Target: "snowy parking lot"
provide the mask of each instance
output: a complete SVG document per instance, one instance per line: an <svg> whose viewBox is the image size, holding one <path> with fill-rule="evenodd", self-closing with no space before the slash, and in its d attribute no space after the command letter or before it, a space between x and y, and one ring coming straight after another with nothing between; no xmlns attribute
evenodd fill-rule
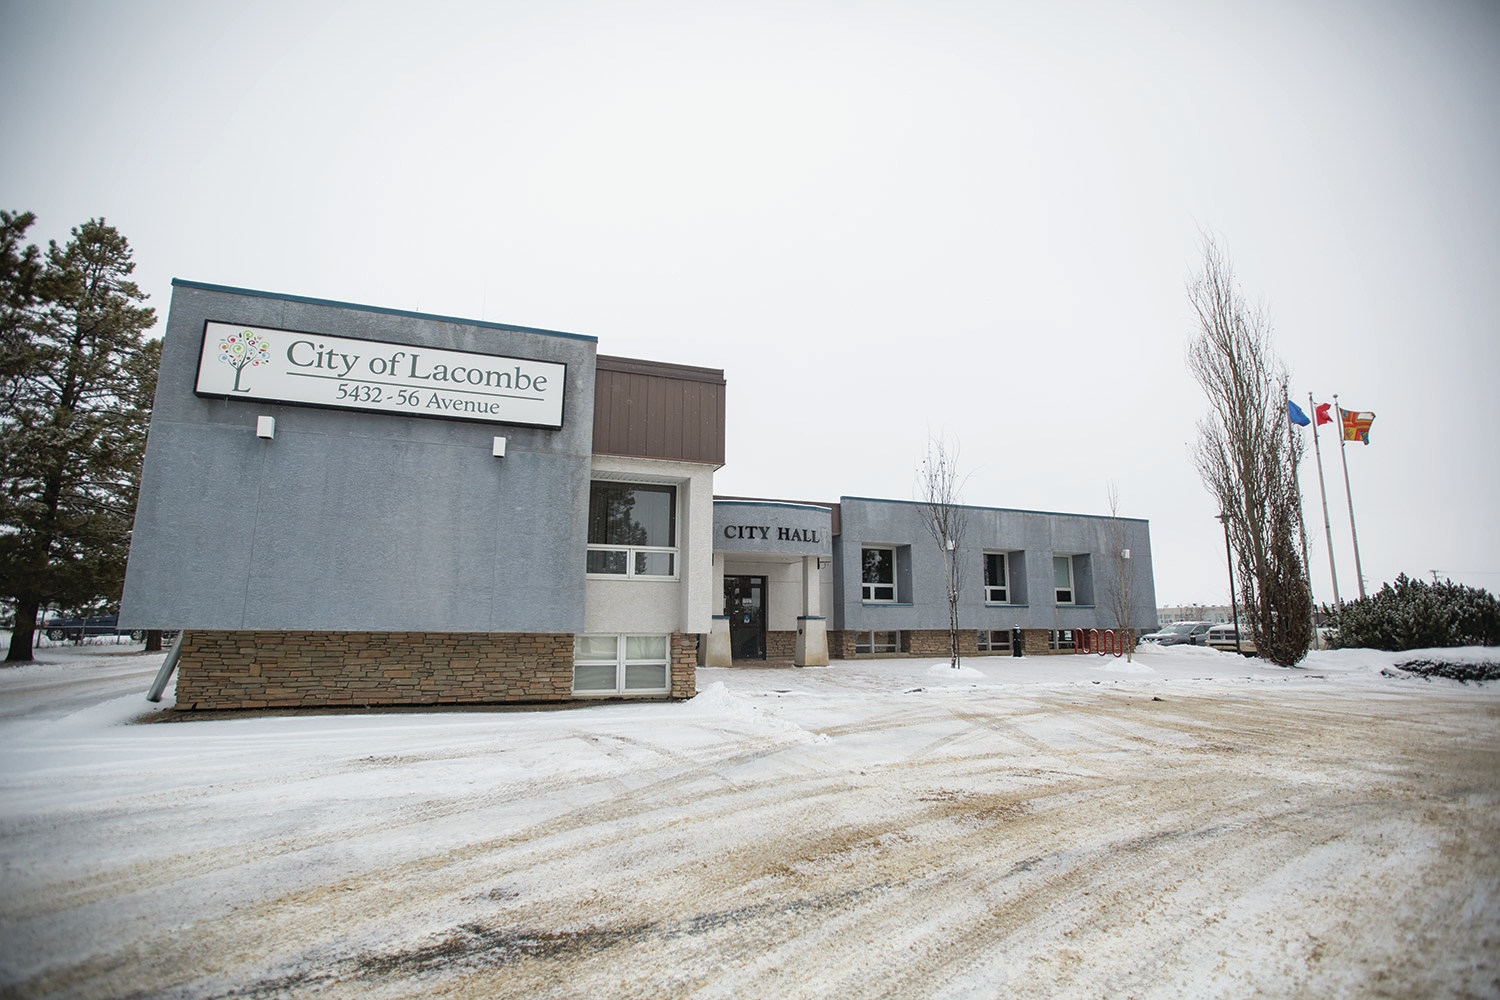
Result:
<svg viewBox="0 0 1500 1000"><path fill-rule="evenodd" d="M1392 669L1400 654L1329 650L1290 670L1198 647L1145 651L1132 662L1088 656L971 659L961 671L923 660L865 660L812 669L702 669L696 700L550 710L274 715L159 722L173 713L143 699L161 657L124 646L43 649L37 664L0 669L0 995L24 997L822 997L1492 997L1500 992L1500 687L1424 679Z"/></svg>

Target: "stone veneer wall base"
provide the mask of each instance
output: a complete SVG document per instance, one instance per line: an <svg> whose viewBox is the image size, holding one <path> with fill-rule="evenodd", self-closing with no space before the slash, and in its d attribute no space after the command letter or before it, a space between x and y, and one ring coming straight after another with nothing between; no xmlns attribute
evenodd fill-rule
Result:
<svg viewBox="0 0 1500 1000"><path fill-rule="evenodd" d="M182 710L394 706L581 701L572 694L573 640L572 634L268 631L184 632L176 686L176 706ZM696 693L696 636L677 633L671 637L670 698L690 698Z"/></svg>
<svg viewBox="0 0 1500 1000"><path fill-rule="evenodd" d="M950 654L948 630L902 630L900 653L864 654L855 652L855 644L861 633L853 631L831 631L827 634L830 659L917 657L947 658ZM1074 653L1072 649L1049 649L1049 632L1045 629L1023 629L1022 656L1049 656ZM959 632L960 657L1012 655L1010 650L992 652L979 650L977 646L977 629L964 626Z"/></svg>

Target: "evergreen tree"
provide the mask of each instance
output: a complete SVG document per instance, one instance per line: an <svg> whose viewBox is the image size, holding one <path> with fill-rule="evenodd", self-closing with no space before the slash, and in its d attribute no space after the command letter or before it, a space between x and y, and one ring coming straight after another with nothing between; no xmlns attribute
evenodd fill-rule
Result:
<svg viewBox="0 0 1500 1000"><path fill-rule="evenodd" d="M25 235L35 218L33 213L12 213L0 211L0 415L8 412L27 334L26 330L37 303L37 282L42 270L41 256L35 244L21 248Z"/></svg>
<svg viewBox="0 0 1500 1000"><path fill-rule="evenodd" d="M74 228L65 248L51 242L44 258L32 246L20 251L20 240L34 218L28 213L0 217L5 232L0 290L4 340L0 345L0 597L13 601L16 615L7 661L30 660L37 612L52 602L74 610L118 605L160 352L159 341L145 341L142 334L155 323L155 311L143 305L146 296L129 277L135 267L127 240L101 218Z"/></svg>
<svg viewBox="0 0 1500 1000"><path fill-rule="evenodd" d="M1418 578L1409 578L1403 573L1376 593L1328 610L1328 621L1333 630L1333 644L1339 648L1369 648L1393 651L1430 648L1500 645L1500 602L1487 591L1446 580L1429 584Z"/></svg>

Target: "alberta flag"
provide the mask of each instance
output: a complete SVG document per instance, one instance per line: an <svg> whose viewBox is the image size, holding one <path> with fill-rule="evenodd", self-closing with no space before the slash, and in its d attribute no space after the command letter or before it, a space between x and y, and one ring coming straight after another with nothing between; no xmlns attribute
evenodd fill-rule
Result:
<svg viewBox="0 0 1500 1000"><path fill-rule="evenodd" d="M1306 426L1310 424L1311 420L1306 414L1294 401L1288 400L1287 405L1289 418L1293 424L1300 426Z"/></svg>
<svg viewBox="0 0 1500 1000"><path fill-rule="evenodd" d="M1342 420L1344 441L1360 441L1365 444L1369 445L1369 432L1375 416L1374 412L1358 412L1339 409Z"/></svg>

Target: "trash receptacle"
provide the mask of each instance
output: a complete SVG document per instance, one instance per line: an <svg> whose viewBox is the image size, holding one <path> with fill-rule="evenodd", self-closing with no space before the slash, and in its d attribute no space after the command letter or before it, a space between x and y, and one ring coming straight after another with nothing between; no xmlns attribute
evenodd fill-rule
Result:
<svg viewBox="0 0 1500 1000"><path fill-rule="evenodd" d="M1023 653L1022 648L1022 631L1019 625L1013 626L1011 637L1013 653L1013 657L1022 657Z"/></svg>

